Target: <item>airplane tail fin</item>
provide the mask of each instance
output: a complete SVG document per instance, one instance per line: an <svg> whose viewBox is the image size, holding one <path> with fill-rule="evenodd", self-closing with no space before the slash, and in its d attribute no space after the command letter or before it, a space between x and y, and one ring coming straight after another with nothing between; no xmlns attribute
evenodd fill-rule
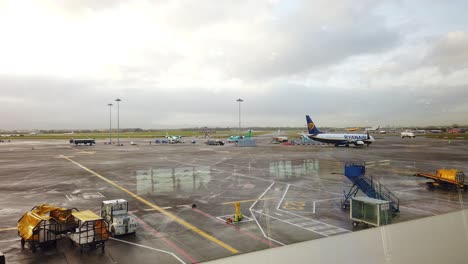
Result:
<svg viewBox="0 0 468 264"><path fill-rule="evenodd" d="M313 121L311 119L309 115L306 115L307 125L308 130L309 134L319 134L321 133L315 125Z"/></svg>

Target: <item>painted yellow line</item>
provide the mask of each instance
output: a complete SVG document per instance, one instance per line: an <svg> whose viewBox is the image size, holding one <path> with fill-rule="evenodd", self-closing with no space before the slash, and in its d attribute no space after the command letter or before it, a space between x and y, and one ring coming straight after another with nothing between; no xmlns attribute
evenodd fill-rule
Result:
<svg viewBox="0 0 468 264"><path fill-rule="evenodd" d="M235 204L237 202L241 203L252 202L259 200L267 200L276 199L278 198L271 197L269 198L256 199L246 200L237 201L229 202L220 203L225 205L228 204Z"/></svg>
<svg viewBox="0 0 468 264"><path fill-rule="evenodd" d="M17 230L17 227L11 227L7 228L0 228L0 232L4 231Z"/></svg>
<svg viewBox="0 0 468 264"><path fill-rule="evenodd" d="M156 205L153 204L143 198L112 181L97 173L65 156L62 157L73 163L79 167L83 169L112 185L125 192L131 196L152 208L158 211L177 222L203 237L211 241L224 248L232 253L239 253L239 251L216 238L210 235L189 223L173 214Z"/></svg>

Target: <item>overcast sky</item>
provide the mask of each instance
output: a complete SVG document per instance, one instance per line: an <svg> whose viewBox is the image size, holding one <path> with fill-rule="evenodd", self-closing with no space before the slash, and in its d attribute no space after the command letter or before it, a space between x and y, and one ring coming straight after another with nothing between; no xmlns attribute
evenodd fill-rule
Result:
<svg viewBox="0 0 468 264"><path fill-rule="evenodd" d="M40 1L0 0L0 129L72 129L107 128L109 124L109 103L113 103L112 112L114 127L116 123L117 109L114 99L120 98L120 127L167 128L218 126L236 127L238 123L238 97L245 100L242 104L242 126L305 126L305 115L309 114L318 126L346 126L468 124L468 21L466 1L413 0L380 1L290 0L214 1L210 0L182 1L132 1L100 0Z"/></svg>

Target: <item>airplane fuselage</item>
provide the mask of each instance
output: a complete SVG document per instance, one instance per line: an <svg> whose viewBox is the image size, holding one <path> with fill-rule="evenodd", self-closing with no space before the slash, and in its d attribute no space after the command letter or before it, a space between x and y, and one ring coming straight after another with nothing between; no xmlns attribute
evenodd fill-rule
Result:
<svg viewBox="0 0 468 264"><path fill-rule="evenodd" d="M334 134L323 133L319 134L312 134L306 135L310 138L317 141L324 143L339 145L343 145L348 146L352 144L357 145L363 145L367 144L368 145L375 141L375 139L371 136L366 135L368 134Z"/></svg>

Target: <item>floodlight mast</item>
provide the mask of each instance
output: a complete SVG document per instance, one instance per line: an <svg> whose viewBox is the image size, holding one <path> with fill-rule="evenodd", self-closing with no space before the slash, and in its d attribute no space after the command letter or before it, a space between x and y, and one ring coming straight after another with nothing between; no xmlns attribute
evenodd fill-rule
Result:
<svg viewBox="0 0 468 264"><path fill-rule="evenodd" d="M245 101L244 100L240 98L236 100L239 104L239 121L238 134L240 137L241 129L241 102Z"/></svg>
<svg viewBox="0 0 468 264"><path fill-rule="evenodd" d="M123 100L119 99L118 97L115 101L117 102L117 112L118 110L117 115L117 143L119 147L120 145L120 137L119 133L120 135L119 119L119 102Z"/></svg>
<svg viewBox="0 0 468 264"><path fill-rule="evenodd" d="M112 118L110 117L112 117L111 112L112 114L112 105L114 104L109 103L108 106L110 107L109 114L110 114L109 117L109 144L112 144L112 121L111 123Z"/></svg>

